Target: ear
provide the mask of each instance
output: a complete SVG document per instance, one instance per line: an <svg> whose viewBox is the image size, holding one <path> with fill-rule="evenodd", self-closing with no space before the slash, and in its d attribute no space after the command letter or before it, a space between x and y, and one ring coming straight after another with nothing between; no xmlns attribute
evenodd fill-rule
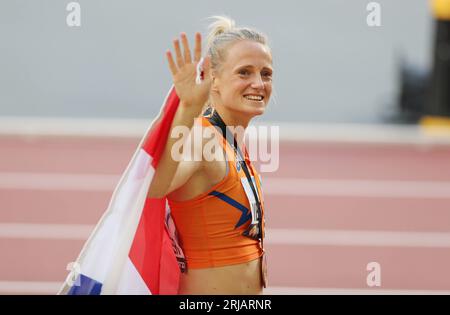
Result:
<svg viewBox="0 0 450 315"><path fill-rule="evenodd" d="M212 83L211 87L211 91L213 91L217 92L218 90L218 81L220 80L218 80L215 72L213 71L211 74Z"/></svg>

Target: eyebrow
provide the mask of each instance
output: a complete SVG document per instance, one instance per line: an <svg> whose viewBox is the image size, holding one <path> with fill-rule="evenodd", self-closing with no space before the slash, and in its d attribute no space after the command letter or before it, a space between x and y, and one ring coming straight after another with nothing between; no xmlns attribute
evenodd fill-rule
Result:
<svg viewBox="0 0 450 315"><path fill-rule="evenodd" d="M238 70L242 68L256 68L252 65L241 65L243 66L239 66L235 69ZM273 72L273 69L270 67L263 67L263 70L269 70Z"/></svg>

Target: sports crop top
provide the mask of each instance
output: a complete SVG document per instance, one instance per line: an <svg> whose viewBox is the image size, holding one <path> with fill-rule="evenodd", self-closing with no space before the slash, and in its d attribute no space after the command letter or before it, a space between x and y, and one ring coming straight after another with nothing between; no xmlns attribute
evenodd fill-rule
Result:
<svg viewBox="0 0 450 315"><path fill-rule="evenodd" d="M246 176L240 165L236 163L236 157L233 149L211 123L205 117L201 117L201 124L203 128L210 127L217 133L220 145L224 150L226 156L227 170L225 177L218 183L207 191L189 200L180 201L168 200L171 212L178 234L180 245L183 250L187 263L187 268L203 268L216 267L244 263L258 258L264 254L259 241L242 235L245 229L249 226L252 219L249 200L241 183L242 179L246 180ZM259 175L249 159L247 150L245 149L245 159L257 188L262 210L262 224L264 224L264 202L262 196L261 184Z"/></svg>

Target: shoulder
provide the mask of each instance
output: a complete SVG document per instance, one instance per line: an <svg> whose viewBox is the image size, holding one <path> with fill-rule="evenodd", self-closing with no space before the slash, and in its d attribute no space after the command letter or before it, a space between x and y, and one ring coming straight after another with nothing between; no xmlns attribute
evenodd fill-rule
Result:
<svg viewBox="0 0 450 315"><path fill-rule="evenodd" d="M218 178L222 179L225 175L226 169L227 157L226 150L222 136L217 131L215 127L211 125L204 116L199 122L199 126L201 126L201 132L202 136L201 141L197 141L196 150L201 151L202 160L201 162L203 170L209 178L217 179Z"/></svg>

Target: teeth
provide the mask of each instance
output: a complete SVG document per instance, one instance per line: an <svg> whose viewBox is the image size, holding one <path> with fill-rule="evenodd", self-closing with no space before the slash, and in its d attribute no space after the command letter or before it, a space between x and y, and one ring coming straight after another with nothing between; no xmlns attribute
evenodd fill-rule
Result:
<svg viewBox="0 0 450 315"><path fill-rule="evenodd" d="M246 99L260 101L264 98L262 96L249 95L245 96Z"/></svg>

